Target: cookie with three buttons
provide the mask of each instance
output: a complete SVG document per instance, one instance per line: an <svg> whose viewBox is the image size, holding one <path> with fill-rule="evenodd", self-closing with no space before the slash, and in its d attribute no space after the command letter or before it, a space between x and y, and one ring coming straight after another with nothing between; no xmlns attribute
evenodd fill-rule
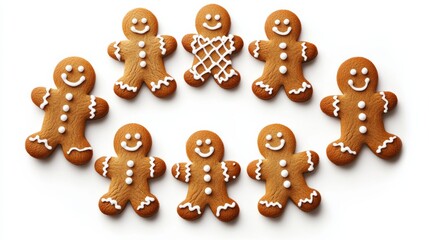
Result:
<svg viewBox="0 0 429 240"><path fill-rule="evenodd" d="M293 12L286 10L278 10L269 15L265 23L265 30L268 40L258 40L250 43L248 50L253 57L266 63L265 64L262 76L253 82L252 89L255 95L260 98L266 100L273 98L283 86L287 96L293 101L298 102L308 101L311 98L313 90L312 85L304 78L302 67L303 63L311 61L316 57L318 52L316 46L310 42L298 41L301 31L301 23L299 19Z"/></svg>
<svg viewBox="0 0 429 240"><path fill-rule="evenodd" d="M261 214L267 217L277 217L281 215L286 207L287 199L291 199L294 204L302 210L307 212L317 208L321 201L321 196L318 191L308 186L304 177L305 173L313 172L319 163L319 158L318 154L312 151L306 151L295 154L296 142L295 137L292 131L284 125L278 124L273 124L267 126L260 131L258 138L258 148L263 158L253 161L248 165L247 170L248 175L252 178L259 181L265 181L266 193L258 202L258 209Z"/></svg>
<svg viewBox="0 0 429 240"><path fill-rule="evenodd" d="M65 158L73 164L80 165L88 163L93 156L93 150L85 136L86 121L102 118L108 113L109 107L106 101L93 95L89 95L95 84L96 75L92 65L84 59L79 57L68 57L59 62L54 71L53 78L57 89L53 88L38 87L32 90L31 96L33 103L46 112L41 130L31 135L26 139L25 146L28 153L32 156L40 159L45 158L52 154L57 146L61 145Z"/></svg>
<svg viewBox="0 0 429 240"><path fill-rule="evenodd" d="M198 131L190 136L186 145L186 151L190 162L186 163L184 162L175 164L171 170L172 174L176 179L189 184L187 198L178 205L177 210L178 214L183 218L187 220L193 220L201 217L204 212L207 205L219 220L227 222L236 218L239 213L239 207L237 203L227 195L227 183L231 182L237 178L240 173L241 169L238 163L233 161L223 161L224 151L224 146L222 141L218 135L210 131Z"/></svg>
<svg viewBox="0 0 429 240"><path fill-rule="evenodd" d="M366 144L374 154L383 159L389 159L397 155L401 149L402 145L401 139L397 136L385 130L384 125L383 116L396 107L397 103L397 98L394 93L386 91L377 92L378 76L377 69L371 61L362 57L355 57L347 60L340 66L337 75L337 83L343 95L335 95L326 97L321 101L320 106L322 111L329 116L339 118L341 122L341 137L327 146L327 157L334 163L338 165L344 165L353 161L357 156L361 150L362 146Z"/></svg>
<svg viewBox="0 0 429 240"><path fill-rule="evenodd" d="M101 175L111 180L109 191L100 198L99 203L99 207L102 212L107 215L115 215L122 212L128 202L130 202L133 209L137 214L143 217L150 217L158 211L159 207L158 199L150 191L149 180L154 178L159 177L165 173L166 166L163 160L157 157L147 156L151 148L152 144L151 136L146 128L138 124L133 123L125 125L118 130L114 138L114 147L117 157L108 156L99 158L95 164L95 170Z"/></svg>

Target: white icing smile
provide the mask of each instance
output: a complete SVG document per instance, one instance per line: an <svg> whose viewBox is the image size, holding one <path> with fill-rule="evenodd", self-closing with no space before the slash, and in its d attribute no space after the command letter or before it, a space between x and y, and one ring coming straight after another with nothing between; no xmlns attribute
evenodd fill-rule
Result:
<svg viewBox="0 0 429 240"><path fill-rule="evenodd" d="M81 76L79 80L76 82L72 82L67 79L68 75L66 73L62 73L61 76L62 79L65 84L71 87L76 87L80 85L86 80L85 76Z"/></svg>
<svg viewBox="0 0 429 240"><path fill-rule="evenodd" d="M267 148L274 151L278 151L282 149L285 145L286 141L283 139L282 138L283 134L280 132L278 132L277 135L278 138L280 138L280 144L278 146L272 147L270 143L266 143L265 146ZM272 140L272 136L270 134L266 135L266 141L270 141Z"/></svg>
<svg viewBox="0 0 429 240"><path fill-rule="evenodd" d="M201 149L198 147L195 148L195 152L201 157L203 158L207 158L211 156L214 152L215 148L212 146L210 146L209 151L206 153L201 152ZM197 146L202 146L203 142L200 139L196 141ZM212 144L210 139L206 139L205 142L208 145Z"/></svg>
<svg viewBox="0 0 429 240"><path fill-rule="evenodd" d="M371 79L367 78L365 80L365 85L361 87L358 87L354 86L354 81L351 79L348 80L348 85L355 91L361 92L362 91L366 90L369 84L370 80Z"/></svg>
<svg viewBox="0 0 429 240"><path fill-rule="evenodd" d="M219 21L215 26L212 26L208 25L205 21L203 24L203 27L209 30L213 31L218 29L222 27L222 25Z"/></svg>
<svg viewBox="0 0 429 240"><path fill-rule="evenodd" d="M276 26L275 25L272 29L272 31L275 33L282 36L287 36L291 31L292 29L293 28L289 26L286 31L280 31L277 26L280 25L281 21L278 19L277 18L274 22ZM285 24L283 25L288 25L290 21L286 18L287 19L284 19L283 23Z"/></svg>
<svg viewBox="0 0 429 240"><path fill-rule="evenodd" d="M122 141L121 144L122 148L123 148L127 151L133 152L138 150L142 145L142 143L141 141L137 141L136 145L133 147L128 146L126 141ZM138 140L139 139L141 138L141 135L138 133L136 133L134 137ZM126 139L129 140L131 139L131 134L127 133L125 136Z"/></svg>
<svg viewBox="0 0 429 240"><path fill-rule="evenodd" d="M147 25L141 30L137 30L135 26L131 26L130 30L134 33L140 34L142 35L149 31L150 29L151 28ZM132 22L134 25L138 23L138 21L135 17L134 19L133 17ZM147 19L146 18L142 18L141 21L144 25L145 24L147 23Z"/></svg>

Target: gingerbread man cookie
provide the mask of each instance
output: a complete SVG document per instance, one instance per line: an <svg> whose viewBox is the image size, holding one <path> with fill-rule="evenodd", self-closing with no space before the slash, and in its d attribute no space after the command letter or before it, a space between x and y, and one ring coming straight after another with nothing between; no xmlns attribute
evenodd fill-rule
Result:
<svg viewBox="0 0 429 240"><path fill-rule="evenodd" d="M58 145L61 145L65 158L72 163L77 165L81 165L89 162L92 157L93 152L91 147L85 136L85 125L87 120L92 120L102 118L108 113L109 107L106 101L102 99L89 94L93 88L95 83L95 73L93 68L89 62L82 58L78 57L70 57L59 62L55 69L53 76L55 84L58 89L40 87L33 89L31 96L32 100L36 106L45 111L44 122L40 131L31 135L26 139L25 146L28 153L35 158L46 158L53 152Z"/></svg>
<svg viewBox="0 0 429 240"><path fill-rule="evenodd" d="M385 131L383 120L383 115L397 106L397 98L394 93L385 91L380 92L376 92L378 81L378 73L376 68L370 60L360 57L347 59L340 67L337 74L337 84L344 95L337 95L325 97L320 104L321 110L326 114L332 117L338 117L341 121L341 138L331 143L327 148L327 157L334 163L338 165L344 165L353 161L357 156L364 144L368 145L372 152L381 158L388 159L393 157L398 154L402 146L401 138Z"/></svg>
<svg viewBox="0 0 429 240"><path fill-rule="evenodd" d="M256 180L261 180L266 182L266 193L258 203L258 209L261 214L268 217L277 217L284 211L288 199L290 198L294 204L302 210L307 212L317 208L321 200L321 194L316 190L308 187L303 175L313 171L317 166L319 162L319 156L314 151L308 151L295 153L296 142L295 137L290 129L280 124L273 124L267 126L260 131L258 138L258 147L260 152L264 158L252 162L248 165L247 172L250 177Z"/></svg>
<svg viewBox="0 0 429 240"><path fill-rule="evenodd" d="M139 216L146 217L151 216L157 212L159 208L159 203L157 198L150 191L148 180L154 178L158 177L164 174L166 166L162 159L155 157L146 157L151 148L152 142L151 136L147 129L138 124L133 123L125 125L118 130L114 139L114 148L119 157L102 157L97 160L95 164L95 170L101 175L111 179L110 187L108 192L102 196L99 202L99 208L104 214L111 215L115 215L121 212L125 207L129 200L134 210Z"/></svg>
<svg viewBox="0 0 429 240"><path fill-rule="evenodd" d="M250 44L248 49L251 55L259 60L266 62L262 76L253 83L252 88L255 95L260 98L265 100L273 98L283 85L286 93L286 94L292 101L299 102L307 101L311 98L313 90L311 84L303 77L302 63L312 61L318 54L316 46L311 43L303 41L298 41L301 31L301 24L299 19L293 12L286 10L278 10L269 15L265 24L265 31L269 40L260 40L254 41Z"/></svg>
<svg viewBox="0 0 429 240"><path fill-rule="evenodd" d="M174 52L177 47L177 43L174 37L165 35L157 35L158 31L158 22L153 13L146 9L142 8L136 8L127 13L122 22L123 31L128 40L118 41L110 44L108 48L108 53L112 58L125 63L124 75L115 83L114 88L115 93L120 97L127 99L135 98L144 82L154 95L161 98L172 94L176 89L176 81L166 71L163 60L163 57L167 56Z"/></svg>
<svg viewBox="0 0 429 240"><path fill-rule="evenodd" d="M188 193L186 199L177 206L178 215L187 220L193 220L201 217L207 204L215 215L222 221L230 221L236 218L239 213L239 207L237 203L229 197L227 192L226 183L235 180L239 175L241 170L239 164L233 161L222 161L224 153L224 146L222 141L219 136L210 131L199 131L190 136L187 142L186 147L187 156L192 161L188 163L178 163L173 166L171 170L174 177L183 182L189 183Z"/></svg>
<svg viewBox="0 0 429 240"><path fill-rule="evenodd" d="M182 44L186 50L194 55L193 66L184 74L184 78L187 83L194 87L198 87L204 84L207 79L212 75L220 87L227 89L236 87L240 81L240 73L232 67L231 55L236 52L240 52L243 46L243 41L239 36L228 34L230 29L231 23L230 17L227 11L221 6L215 4L211 4L202 8L198 13L195 20L197 34L188 34L183 37Z"/></svg>

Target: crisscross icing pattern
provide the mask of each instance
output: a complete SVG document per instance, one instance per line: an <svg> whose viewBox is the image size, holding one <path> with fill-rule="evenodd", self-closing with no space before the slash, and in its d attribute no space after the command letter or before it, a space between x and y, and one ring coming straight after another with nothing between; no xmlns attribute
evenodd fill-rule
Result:
<svg viewBox="0 0 429 240"><path fill-rule="evenodd" d="M227 68L232 65L232 60L226 60L225 57L232 54L235 49L233 39L234 35L230 34L227 36L220 36L213 38L206 38L200 35L194 35L193 38L194 39L191 44L192 52L198 60L199 62L192 66L190 72L194 75L194 79L197 80L206 81L202 76L207 73L211 73L212 69L216 67L219 68L219 72L213 76L220 84L229 80L229 78L237 74L234 69L230 68L228 73ZM200 72L196 69L200 66L204 67L204 71ZM205 62L210 59L210 64L208 67ZM212 57L218 56L218 60L216 60Z"/></svg>

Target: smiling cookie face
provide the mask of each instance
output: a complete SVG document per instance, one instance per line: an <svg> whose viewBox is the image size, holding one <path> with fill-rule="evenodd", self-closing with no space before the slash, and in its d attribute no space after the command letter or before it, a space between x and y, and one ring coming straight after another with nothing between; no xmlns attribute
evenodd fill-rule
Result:
<svg viewBox="0 0 429 240"><path fill-rule="evenodd" d="M54 82L58 88L69 89L69 90L74 89L88 93L92 90L95 83L95 74L94 70L92 66L89 62L82 58L78 57L70 57L61 61L56 67L54 73Z"/></svg>
<svg viewBox="0 0 429 240"><path fill-rule="evenodd" d="M212 38L213 37L227 35L230 29L231 22L230 17L227 11L222 7L213 3L202 8L198 13L196 17L196 23L195 21L197 32L203 36Z"/></svg>
<svg viewBox="0 0 429 240"><path fill-rule="evenodd" d="M124 18L122 26L123 27L123 31L126 37L130 39L136 38L140 38L145 35L156 36L158 32L158 23L156 18L153 13L146 9L142 8L137 8L128 12Z"/></svg>
<svg viewBox="0 0 429 240"><path fill-rule="evenodd" d="M276 38L290 37L292 39L297 40L300 34L301 30L301 25L300 21L297 16L293 13L287 10L278 10L269 15L266 21L265 26L265 30L266 34L269 39Z"/></svg>
<svg viewBox="0 0 429 240"><path fill-rule="evenodd" d="M340 67L337 74L337 82L340 89L343 93L350 92L359 93L359 92L363 93L366 92L370 93L374 93L376 89L378 81L378 73L373 63L367 59L360 57L354 57L356 58L351 58L344 62Z"/></svg>
<svg viewBox="0 0 429 240"><path fill-rule="evenodd" d="M295 150L295 138L293 134L290 129L282 125L278 124L273 124L267 126L260 131L258 138L258 146L261 153L266 157L271 155L288 153L293 154Z"/></svg>
<svg viewBox="0 0 429 240"><path fill-rule="evenodd" d="M221 161L223 157L224 153L224 146L222 141L218 135L210 131L199 131L190 136L187 142L186 146L188 158L192 161L196 159L204 161L214 160L215 161Z"/></svg>
<svg viewBox="0 0 429 240"><path fill-rule="evenodd" d="M146 157L151 147L152 141L151 136L147 129L140 125L132 123L125 125L118 130L116 134L114 140L114 144L115 150L119 155L119 153L134 154L141 154Z"/></svg>

